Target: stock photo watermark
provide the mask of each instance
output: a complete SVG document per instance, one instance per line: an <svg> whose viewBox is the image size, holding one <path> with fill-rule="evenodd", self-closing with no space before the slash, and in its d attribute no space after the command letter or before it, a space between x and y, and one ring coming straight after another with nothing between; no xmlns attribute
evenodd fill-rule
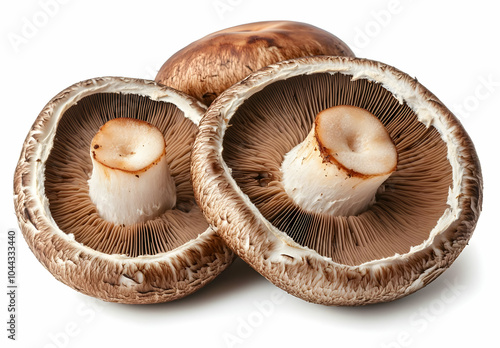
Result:
<svg viewBox="0 0 500 348"><path fill-rule="evenodd" d="M4 293L6 297L4 321L6 336L9 340L18 340L19 316L18 312L19 302L18 263L18 240L19 232L13 228L2 233L0 237L0 245L6 252L6 266L5 271L6 287ZM97 318L98 313L102 312L107 303L93 298L85 298L74 307L74 316L64 324L62 328L56 331L47 332L47 341L42 348L62 348L69 347L72 340L84 332L87 327Z"/></svg>
<svg viewBox="0 0 500 348"><path fill-rule="evenodd" d="M462 294L466 290L466 286L460 283L458 276L454 281L444 280L445 286L442 290L439 297L420 307L408 318L408 322L410 329L401 331L389 342L383 343L378 347L382 348L398 348L409 347L415 343L414 337L423 333L428 329L430 325L446 312L446 311Z"/></svg>
<svg viewBox="0 0 500 348"><path fill-rule="evenodd" d="M48 332L47 337L49 342L44 345L43 348L61 348L70 347L75 338L84 333L86 328L96 319L98 313L102 312L106 304L98 299L88 298L78 304L75 308L75 315L73 320L67 322L60 330L53 332Z"/></svg>
<svg viewBox="0 0 500 348"><path fill-rule="evenodd" d="M220 20L224 20L225 19L227 14L232 12L244 2L243 0L216 0L212 2L212 6Z"/></svg>
<svg viewBox="0 0 500 348"><path fill-rule="evenodd" d="M11 340L16 340L18 327L18 312L17 314L18 301L17 266L17 231L14 229L9 229L6 235L6 240L2 240L2 244L5 243L7 251L7 281L6 292L8 300L7 303L7 337Z"/></svg>
<svg viewBox="0 0 500 348"><path fill-rule="evenodd" d="M409 1L389 0L384 7L379 9L370 11L370 19L362 26L354 27L353 49L360 50L369 46L373 39L379 36L385 30L390 27L394 17L402 13Z"/></svg>
<svg viewBox="0 0 500 348"><path fill-rule="evenodd" d="M17 29L8 33L7 36L10 43L13 49L16 53L20 51L21 48L38 35L41 30L49 24L51 19L57 16L61 8L72 0L38 0L38 5L34 12L30 15L22 17L19 25Z"/></svg>
<svg viewBox="0 0 500 348"><path fill-rule="evenodd" d="M463 98L461 103L454 104L451 108L454 113L459 119L464 120L470 118L473 114L479 110L482 103L493 96L497 92L500 87L500 79L490 75L486 76L477 76L477 82L473 89L472 93Z"/></svg>
<svg viewBox="0 0 500 348"><path fill-rule="evenodd" d="M262 300L253 302L253 310L245 316L241 316L236 319L236 326L230 331L224 333L222 337L226 347L230 348L239 346L252 336L266 321L270 317L275 314L276 308L286 301L286 294L282 291L278 289L274 289L270 294L269 299Z"/></svg>
<svg viewBox="0 0 500 348"><path fill-rule="evenodd" d="M144 67L142 76L146 79L151 80L155 80L156 77L158 73L158 69L150 65L148 65Z"/></svg>

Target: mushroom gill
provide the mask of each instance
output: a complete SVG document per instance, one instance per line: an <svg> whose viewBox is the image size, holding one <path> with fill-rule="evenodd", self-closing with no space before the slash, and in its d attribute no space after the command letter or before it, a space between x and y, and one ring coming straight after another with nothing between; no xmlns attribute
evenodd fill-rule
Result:
<svg viewBox="0 0 500 348"><path fill-rule="evenodd" d="M28 245L41 264L58 280L80 292L106 301L135 304L167 302L187 296L207 284L225 269L234 259L233 253L206 223L195 201L190 179L190 164L191 146L205 106L183 93L148 80L119 77L97 77L73 84L54 96L41 111L27 134L14 175L14 205L20 228ZM110 197L117 203L124 192L127 200L143 201L151 207L159 206L155 212L140 205L125 208L130 212L137 211L135 223L124 220L115 224L102 218L97 207L108 220L113 220L113 214L107 215L106 199ZM122 143L124 132L111 128L128 123L145 126L142 136L134 131L129 140ZM141 199L128 194L136 180L146 179L148 194L136 193ZM119 179L126 186L117 188L104 183L98 175L107 173ZM142 154L123 164L119 159L112 165L114 154L133 154ZM96 206L89 195L89 185L98 192L100 188L112 189L111 195L95 193ZM133 147L151 142L151 134L156 140L147 153ZM155 189L167 188L168 200L158 199ZM105 169L109 165L113 169L128 169L127 175L122 176ZM89 183L93 171L92 160L96 161L97 182ZM120 202L114 209L120 219L126 217ZM117 151L106 152L108 145L119 145ZM95 145L105 152L98 153ZM160 177L170 182L161 182Z"/></svg>
<svg viewBox="0 0 500 348"><path fill-rule="evenodd" d="M49 201L52 217L62 231L74 235L75 240L92 249L109 254L122 254L132 257L143 255L154 255L172 250L197 236L209 227L194 200L190 179L190 153L197 129L196 125L186 117L180 109L171 103L155 101L147 97L136 94L96 93L83 98L76 104L68 108L58 125L56 138L46 164L45 192ZM129 118L147 122L155 127L163 134L165 141L165 156L173 179L175 183L176 199L174 207L164 211L156 217L145 221L129 224L116 224L107 220L100 215L89 195L89 186L88 182L92 172L92 161L88 151L93 138L104 123L117 118Z"/></svg>
<svg viewBox="0 0 500 348"><path fill-rule="evenodd" d="M406 253L429 238L431 232L447 207L448 190L452 183L452 169L447 158L447 147L440 134L433 126L428 127L417 119L416 115L405 103L401 103L386 89L380 84L341 73L317 73L293 77L275 82L249 97L236 111L225 134L223 141L223 158L232 172L232 176L242 190L270 223L293 239L296 243L315 250L321 255L341 264L354 265ZM338 215L302 209L286 192L283 182L282 165L285 155L305 139L313 126L317 114L324 110L339 105L352 105L368 111L377 117L385 127L397 150L398 162L396 170L378 189L373 203L365 210L357 214ZM310 176L304 174L303 181L312 180Z"/></svg>

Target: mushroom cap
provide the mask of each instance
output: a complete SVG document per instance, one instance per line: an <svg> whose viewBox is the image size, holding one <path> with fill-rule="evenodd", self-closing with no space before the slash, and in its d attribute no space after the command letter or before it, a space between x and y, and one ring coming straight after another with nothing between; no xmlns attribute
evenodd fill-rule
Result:
<svg viewBox="0 0 500 348"><path fill-rule="evenodd" d="M58 202L49 200L49 189L46 184L52 174L48 173L47 162L51 160L52 152L59 139L58 131L62 123L71 123L72 114L68 112L72 107L83 105L85 98L101 94L115 96L139 96L155 105L164 104L172 105L195 129L206 107L194 99L173 89L157 85L154 81L116 77L102 77L79 82L60 92L43 109L27 135L14 176L14 201L16 213L22 233L30 248L40 262L58 280L82 293L108 301L135 304L165 302L181 298L197 290L212 280L232 262L234 254L207 224L198 232L193 232L195 237L165 252L128 256L124 254L101 251L76 240L75 235L60 228L52 214ZM85 137L78 133L79 122L74 120L72 137L77 142ZM120 117L120 112L125 110L125 105L108 105L111 111L116 106L116 117ZM96 129L106 122L103 115L95 124ZM189 168L189 151L187 152L187 162L184 167ZM89 141L81 151L88 152Z"/></svg>
<svg viewBox="0 0 500 348"><path fill-rule="evenodd" d="M428 284L448 268L467 244L474 230L482 205L482 178L480 165L473 143L456 117L429 91L415 79L391 66L371 60L345 57L306 57L277 63L260 70L222 93L210 107L201 121L192 154L192 180L196 198L207 219L216 231L239 256L274 284L295 296L311 302L328 305L360 305L394 300L412 293ZM333 106L338 95L342 95L343 103L358 106L356 101L375 90L386 93L385 99L371 99L370 108L384 108L384 104L391 103L392 107L406 107L421 130L422 139L410 136L405 139L398 139L398 146L416 141L418 146L431 130L439 142L444 144L440 160L446 163L449 180L441 188L442 211L438 213L424 241L408 245L404 252L395 252L384 256L349 262L350 252L345 253L345 260L297 242L279 226L265 217L249 190L244 191L242 181L253 179L248 176L240 180L240 168L234 168L241 158L248 158L251 151L258 156L260 150L247 139L291 138L295 137L285 128L296 121L290 115L297 109L299 114L314 108L321 110ZM250 127L264 121L276 113L276 120L285 119L272 130L258 124L261 130L256 135ZM361 83L368 90L345 91L329 82L336 78L345 80L346 85ZM308 88L307 80L327 84L324 93L316 93ZM297 122L306 136L315 117L311 116L308 124ZM239 127L253 136L243 139L233 132ZM415 206L399 204L396 209L426 209L414 202ZM260 167L263 161L260 157L251 165L245 162L246 167ZM255 108L255 119L248 120L250 105ZM404 172L406 163L400 165L393 175ZM347 217L343 220L349 223L359 217ZM426 184L434 179L421 175ZM417 155L412 157L419 161L428 160ZM399 124L403 135L407 127ZM402 228L400 235L409 234ZM234 137L226 140L231 131ZM301 142L301 138L289 142ZM416 196L412 191L407 196ZM257 199L264 200L261 194ZM431 171L440 169L426 168Z"/></svg>
<svg viewBox="0 0 500 348"><path fill-rule="evenodd" d="M236 26L221 30L208 35L190 44L176 53L167 60L160 69L155 79L159 83L175 88L197 98L208 106L220 93L252 72L273 63L294 58L319 55L346 56L354 57L354 54L348 46L334 35L324 30L305 23L289 21L265 21Z"/></svg>

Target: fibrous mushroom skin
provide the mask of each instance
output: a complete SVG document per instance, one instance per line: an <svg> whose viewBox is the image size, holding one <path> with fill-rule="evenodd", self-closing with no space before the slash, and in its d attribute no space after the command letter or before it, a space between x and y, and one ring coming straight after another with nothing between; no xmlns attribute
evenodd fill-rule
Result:
<svg viewBox="0 0 500 348"><path fill-rule="evenodd" d="M379 62L361 59L337 57L310 57L291 60L273 65L251 75L243 81L224 92L210 107L201 123L192 154L192 174L196 198L210 223L218 233L238 255L277 286L298 297L311 302L328 305L361 305L395 300L412 293L428 284L448 268L468 243L480 214L482 202L482 177L479 161L472 142L458 120L436 97L417 81L399 70ZM251 96L256 95L270 84L296 76L312 76L317 73L346 74L353 81L364 79L379 84L388 91L402 104L407 104L426 127L435 127L447 146L452 178L445 209L426 240L405 252L358 264L347 264L335 261L306 246L300 245L285 233L274 226L265 218L239 186L224 159L222 144L231 122L231 118ZM310 102L321 104L321 99Z"/></svg>
<svg viewBox="0 0 500 348"><path fill-rule="evenodd" d="M178 89L194 97L208 105L223 91L249 74L270 64L289 59L308 56L323 55L334 55L354 57L354 54L347 45L331 33L311 25L304 23L289 21L268 21L241 25L225 29L208 35L180 50L167 60L160 69L155 79L159 83Z"/></svg>
<svg viewBox="0 0 500 348"><path fill-rule="evenodd" d="M212 280L232 262L234 255L221 239L209 228L201 232L199 236L171 250L153 255L142 255L134 257L97 251L75 240L74 235L65 233L57 226L50 213L50 207L44 185L46 164L51 152L60 119L67 109L75 104L85 95L96 93L126 93L142 95L153 100L173 103L183 111L186 117L196 124L204 111L204 107L193 99L170 88L159 86L152 81L112 77L105 77L83 81L72 86L55 96L46 106L35 121L26 138L14 176L14 203L16 213L22 233L30 248L42 265L52 273L56 279L85 294L108 301L133 304L165 302L181 298L197 290Z"/></svg>

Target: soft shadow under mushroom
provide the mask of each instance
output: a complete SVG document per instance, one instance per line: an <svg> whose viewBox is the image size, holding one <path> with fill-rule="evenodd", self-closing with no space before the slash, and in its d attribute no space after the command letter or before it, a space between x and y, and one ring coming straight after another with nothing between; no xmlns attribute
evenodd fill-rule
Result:
<svg viewBox="0 0 500 348"><path fill-rule="evenodd" d="M481 210L482 200L482 180L480 164L472 142L456 117L430 92L416 80L395 68L382 63L364 59L322 56L302 58L281 62L254 73L224 92L212 103L204 117L193 149L192 173L195 196L206 216L218 233L238 255L277 286L307 301L331 305L358 305L391 301L413 293L433 281L452 264L470 239ZM361 170L349 166L358 160L345 160L360 149L373 147L374 142L363 144L369 137L362 134L358 144L357 127L339 127L353 134L346 137L347 158L335 149L337 145L326 145L328 141L316 141L318 134L313 128L320 114L340 106L347 110L360 108L376 117L386 130L397 151L397 167L393 172L383 169L379 188L369 184L374 172L366 171L365 162L375 155L369 152ZM356 193L361 184L369 187L371 196L364 197ZM325 193L329 182L335 182L335 190ZM290 169L294 180L285 180ZM327 175L340 177L329 181ZM317 170L309 170L312 162ZM290 153L296 156L287 162ZM360 199L359 205L350 201ZM331 165L339 168L330 171ZM338 208L347 204L348 209Z"/></svg>

